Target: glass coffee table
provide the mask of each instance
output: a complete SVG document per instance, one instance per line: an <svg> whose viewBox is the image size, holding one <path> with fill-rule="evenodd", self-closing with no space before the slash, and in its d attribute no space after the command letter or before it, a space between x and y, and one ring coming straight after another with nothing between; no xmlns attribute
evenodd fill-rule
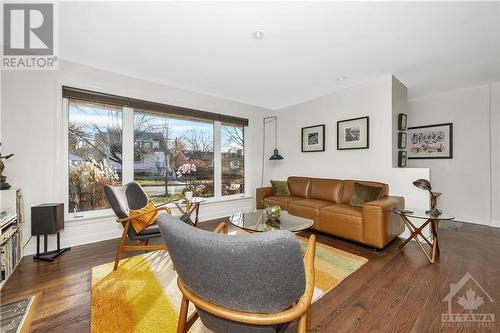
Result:
<svg viewBox="0 0 500 333"><path fill-rule="evenodd" d="M286 211L282 211L280 217L277 221L273 221L269 220L264 210L256 210L256 211L244 213L239 213L233 214L230 218L230 223L240 228L250 232L263 232L275 230L287 230L293 232L298 232L309 228L314 224L314 220L288 214Z"/></svg>

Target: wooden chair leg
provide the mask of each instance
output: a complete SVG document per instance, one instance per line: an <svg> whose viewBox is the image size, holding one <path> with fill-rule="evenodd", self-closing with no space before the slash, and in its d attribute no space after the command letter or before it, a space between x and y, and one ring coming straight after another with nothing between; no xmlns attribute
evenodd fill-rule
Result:
<svg viewBox="0 0 500 333"><path fill-rule="evenodd" d="M184 296L183 297L181 303L178 321L177 332L178 333L185 333L186 331L186 324L188 308L189 303L188 299Z"/></svg>
<svg viewBox="0 0 500 333"><path fill-rule="evenodd" d="M123 247L124 244L127 236L129 225L130 222L127 222L124 228L120 242L119 246L116 253L115 261L113 271L116 271L117 268L119 263Z"/></svg>
<svg viewBox="0 0 500 333"><path fill-rule="evenodd" d="M311 307L309 307L309 309L307 311L307 330L311 330Z"/></svg>
<svg viewBox="0 0 500 333"><path fill-rule="evenodd" d="M306 333L307 331L307 325L308 327L307 321L307 317L308 317L307 313L305 313L299 318L298 325L298 333Z"/></svg>
<svg viewBox="0 0 500 333"><path fill-rule="evenodd" d="M186 325L186 329L187 331L191 328L194 323L198 318L198 313L195 311L188 317Z"/></svg>

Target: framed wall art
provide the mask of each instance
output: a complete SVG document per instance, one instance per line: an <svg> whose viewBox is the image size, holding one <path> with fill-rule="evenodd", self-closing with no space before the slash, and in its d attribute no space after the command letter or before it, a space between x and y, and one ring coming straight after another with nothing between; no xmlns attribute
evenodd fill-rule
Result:
<svg viewBox="0 0 500 333"><path fill-rule="evenodd" d="M405 132L399 132L398 135L398 148L401 149L405 149L407 145L407 133Z"/></svg>
<svg viewBox="0 0 500 333"><path fill-rule="evenodd" d="M325 151L325 124L321 125L303 127L301 133L301 152L318 152Z"/></svg>
<svg viewBox="0 0 500 333"><path fill-rule="evenodd" d="M407 115L402 113L399 113L398 118L398 130L404 131L407 130Z"/></svg>
<svg viewBox="0 0 500 333"><path fill-rule="evenodd" d="M407 151L399 151L398 154L398 167L406 167L407 161Z"/></svg>
<svg viewBox="0 0 500 333"><path fill-rule="evenodd" d="M369 117L361 117L346 120L338 121L337 124L337 150L360 149L365 149L369 148Z"/></svg>
<svg viewBox="0 0 500 333"><path fill-rule="evenodd" d="M453 123L444 123L440 124L415 127L408 128L408 159L453 159Z"/></svg>

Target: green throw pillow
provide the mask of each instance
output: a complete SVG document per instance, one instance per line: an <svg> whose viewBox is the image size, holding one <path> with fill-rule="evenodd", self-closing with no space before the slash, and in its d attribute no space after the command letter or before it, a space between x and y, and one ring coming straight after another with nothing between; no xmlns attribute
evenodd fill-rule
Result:
<svg viewBox="0 0 500 333"><path fill-rule="evenodd" d="M286 196L290 196L290 193L288 188L287 181L279 181L271 180L272 190L273 195L279 195Z"/></svg>
<svg viewBox="0 0 500 333"><path fill-rule="evenodd" d="M365 185L360 183L355 182L353 186L352 197L351 195L350 204L352 206L361 207L364 203L372 201L378 200L383 189L382 187Z"/></svg>

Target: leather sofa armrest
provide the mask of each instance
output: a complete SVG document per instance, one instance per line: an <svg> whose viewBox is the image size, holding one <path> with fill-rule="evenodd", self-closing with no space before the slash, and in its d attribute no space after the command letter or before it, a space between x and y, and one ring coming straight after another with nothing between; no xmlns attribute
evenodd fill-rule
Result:
<svg viewBox="0 0 500 333"><path fill-rule="evenodd" d="M395 209L404 209L405 205L404 197L390 196L378 200L366 203L362 206L363 226L363 235L365 243L380 249L404 231L404 226L398 215L391 211Z"/></svg>
<svg viewBox="0 0 500 333"><path fill-rule="evenodd" d="M272 187L264 187L260 188L257 188L256 191L256 205L257 209L261 209L265 208L264 205L264 199L267 197L272 195Z"/></svg>

